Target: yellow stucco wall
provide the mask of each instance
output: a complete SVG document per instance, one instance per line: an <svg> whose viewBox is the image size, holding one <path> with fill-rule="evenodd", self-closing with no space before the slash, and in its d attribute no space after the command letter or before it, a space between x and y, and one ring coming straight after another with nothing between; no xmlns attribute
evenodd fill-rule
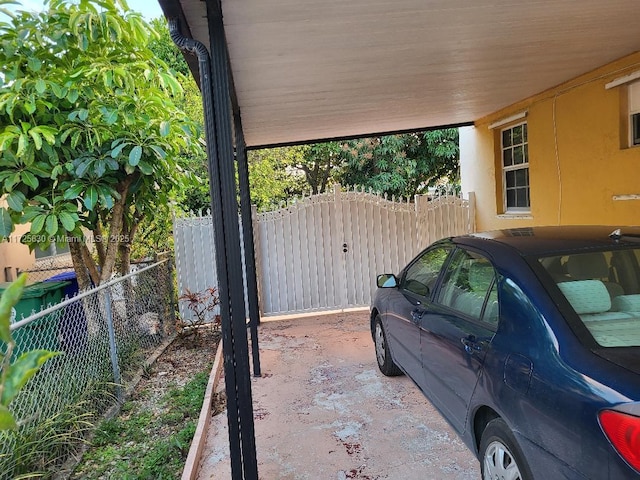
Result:
<svg viewBox="0 0 640 480"><path fill-rule="evenodd" d="M606 90L605 85L611 81L640 69L640 53L636 53L557 87L511 106L475 122L474 127L462 128L460 134L462 187L464 192L474 191L476 195L476 223L478 231L483 230L537 225L582 224L640 225L640 200L614 201L613 196L635 194L640 195L640 147L631 148L621 147L621 109L626 108L626 86L621 86ZM499 157L500 142L499 135L501 128L489 129L489 125L502 119L527 110L531 214L516 216L502 215L501 176Z"/></svg>
<svg viewBox="0 0 640 480"><path fill-rule="evenodd" d="M10 281L16 279L18 270L25 270L33 267L35 260L35 255L29 251L28 247L20 243L20 237L29 231L29 225L18 225L10 238L0 243L0 282ZM3 206L3 201L0 201L0 206Z"/></svg>

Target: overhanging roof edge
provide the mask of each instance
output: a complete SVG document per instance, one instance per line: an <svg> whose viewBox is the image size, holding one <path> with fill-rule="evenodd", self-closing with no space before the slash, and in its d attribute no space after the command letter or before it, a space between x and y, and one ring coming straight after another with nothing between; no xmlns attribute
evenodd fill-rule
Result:
<svg viewBox="0 0 640 480"><path fill-rule="evenodd" d="M320 143L336 141L342 141L381 136L414 133L438 130L443 129L465 127L474 125L473 121L451 124L418 128L407 129L368 133L336 137L329 137L306 140L268 144L254 145L248 145L246 150L254 150L293 146Z"/></svg>

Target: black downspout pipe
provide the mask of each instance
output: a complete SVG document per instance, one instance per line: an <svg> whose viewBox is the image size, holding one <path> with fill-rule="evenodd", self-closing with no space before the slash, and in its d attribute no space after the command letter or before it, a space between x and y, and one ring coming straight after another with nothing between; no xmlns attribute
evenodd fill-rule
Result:
<svg viewBox="0 0 640 480"><path fill-rule="evenodd" d="M201 42L182 36L178 19L168 19L171 38L179 48L198 56L205 122L205 126L210 182L211 203L221 310L227 413L229 431L231 474L234 480L257 480L257 465L248 355L243 291L242 266L239 245L239 230L235 192L235 178L233 174L233 156L223 156L221 150L224 135L218 131L225 126L217 124L211 66L207 49ZM224 84L217 84L219 97ZM218 110L228 104L223 101ZM228 201L231 193L232 201Z"/></svg>

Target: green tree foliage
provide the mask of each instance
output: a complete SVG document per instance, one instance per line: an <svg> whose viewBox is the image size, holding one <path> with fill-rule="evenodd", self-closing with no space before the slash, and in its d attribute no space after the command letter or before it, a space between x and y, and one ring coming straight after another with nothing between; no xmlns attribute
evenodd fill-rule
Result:
<svg viewBox="0 0 640 480"><path fill-rule="evenodd" d="M427 189L443 179L456 182L459 177L458 129L445 129L416 133L369 138L346 142L341 146L346 158L339 176L340 182L346 185L361 186L382 193L405 197L426 193Z"/></svg>
<svg viewBox="0 0 640 480"><path fill-rule="evenodd" d="M119 253L123 265L127 265L130 245L141 219L154 214L158 204L168 204L173 187L186 177L182 160L186 153L197 154L199 143L192 140L198 129L177 106L182 94L180 83L164 62L156 58L147 45L154 33L138 14L130 12L124 0L48 0L46 12L6 12L10 19L0 23L0 194L5 195L8 207L0 210L0 235L7 236L16 223L31 223L30 232L21 240L31 247L47 248L54 237L70 238L70 249L81 287L89 285L89 275L96 284L109 279ZM86 230L94 233L97 261L90 253ZM8 0L0 0L0 6L8 4Z"/></svg>
<svg viewBox="0 0 640 480"><path fill-rule="evenodd" d="M182 52L177 48L170 36L166 20L162 18L158 18L151 21L151 25L159 36L150 38L149 47L156 57L163 61L175 72L180 73L178 80L183 88L184 94L179 105L189 119L195 122L204 130L204 118L201 94ZM197 155L185 156L184 161L187 169L193 173L194 181L177 192L175 208L193 212L204 211L210 208L210 200L207 157L204 148ZM156 238L163 227L170 226L170 212L164 221L157 217L144 223L141 228L145 229L144 238L162 242L162 238ZM152 243L144 242L144 246L150 247Z"/></svg>
<svg viewBox="0 0 640 480"><path fill-rule="evenodd" d="M281 147L269 149L248 151L249 177L252 204L256 205L260 211L268 210L288 199L302 194L305 190L305 182L303 174L296 170L295 166L305 162L304 156L308 147Z"/></svg>
<svg viewBox="0 0 640 480"><path fill-rule="evenodd" d="M291 166L296 169L304 173L305 178L312 194L324 193L329 185L333 182L335 176L346 161L346 156L341 144L337 142L327 142L308 145L301 148L301 155L297 156Z"/></svg>

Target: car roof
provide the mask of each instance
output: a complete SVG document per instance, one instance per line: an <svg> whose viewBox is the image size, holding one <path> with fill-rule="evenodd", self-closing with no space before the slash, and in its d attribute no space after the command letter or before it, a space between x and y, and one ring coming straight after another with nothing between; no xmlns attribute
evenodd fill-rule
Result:
<svg viewBox="0 0 640 480"><path fill-rule="evenodd" d="M510 246L524 256L533 255L540 256L557 253L581 250L595 250L640 247L640 227L620 226L546 226L544 227L529 227L498 230L470 234L452 238L455 243L469 245L492 251L500 245ZM612 236L613 231L619 231L619 236Z"/></svg>

